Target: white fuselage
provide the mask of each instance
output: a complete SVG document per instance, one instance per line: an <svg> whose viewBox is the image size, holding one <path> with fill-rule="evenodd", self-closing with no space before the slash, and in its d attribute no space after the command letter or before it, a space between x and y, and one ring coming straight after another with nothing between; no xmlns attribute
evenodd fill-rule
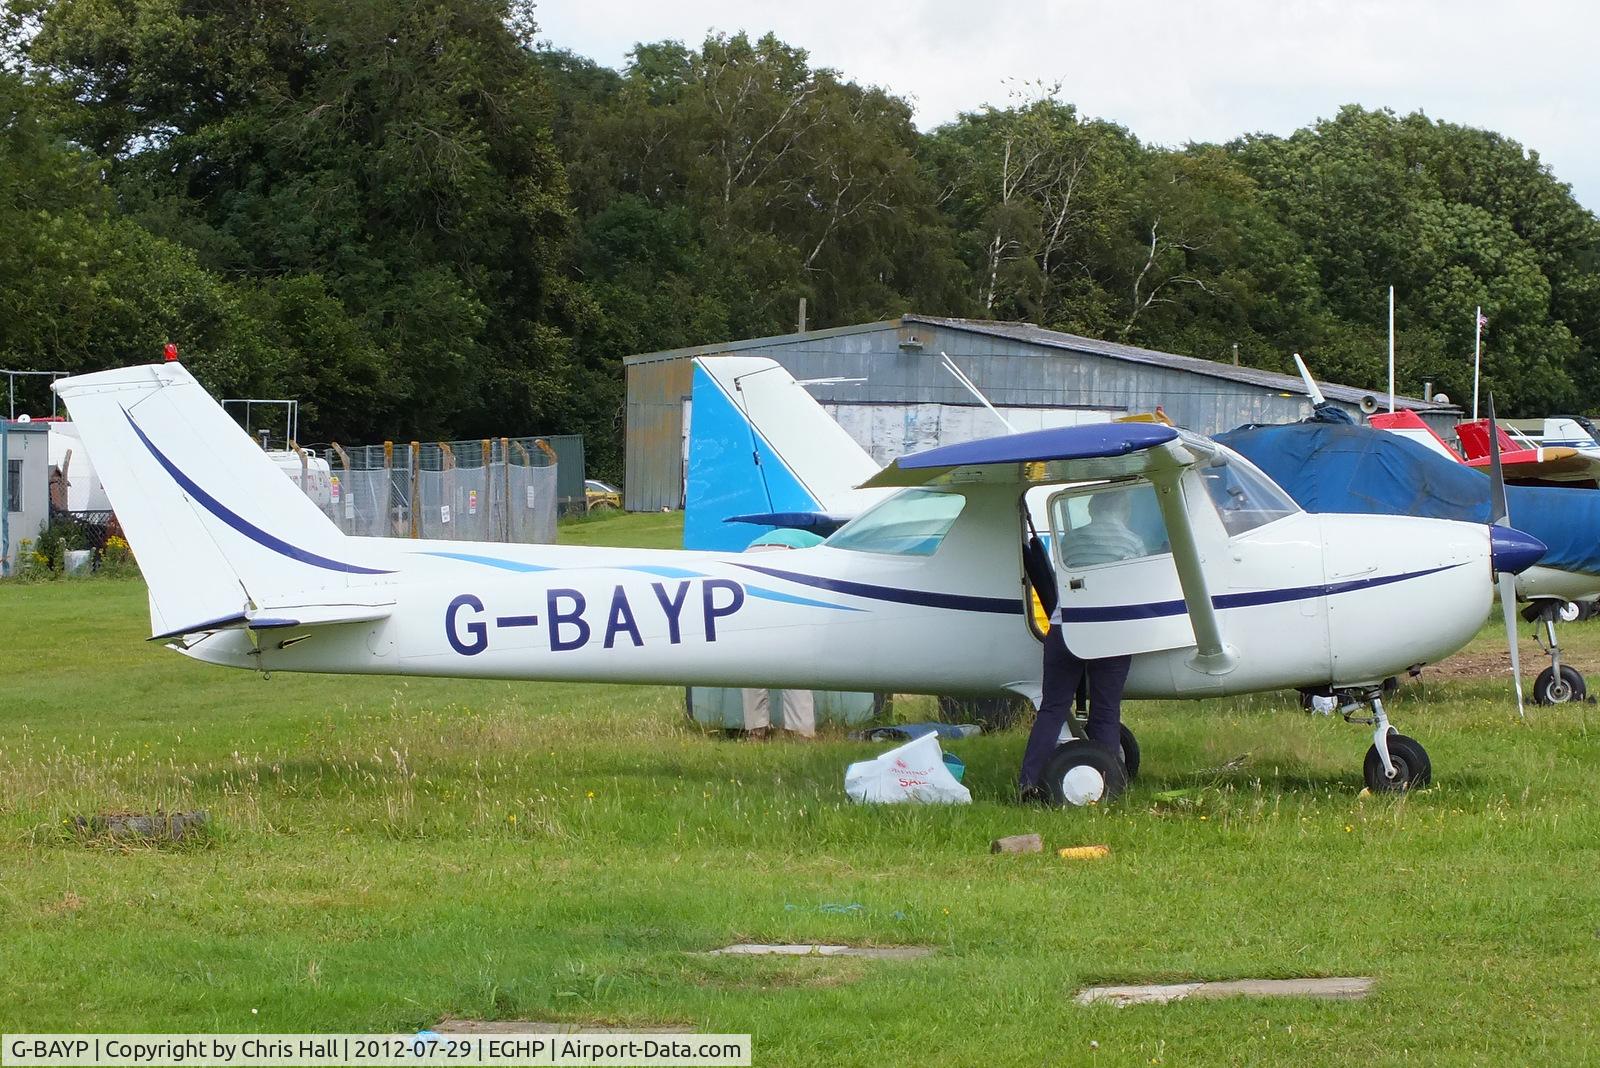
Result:
<svg viewBox="0 0 1600 1068"><path fill-rule="evenodd" d="M201 660L260 669L691 685L780 686L862 691L1039 695L1042 656L1025 612L1016 486L963 487L969 503L932 556L897 556L825 546L767 554L349 539L350 556L392 575L362 580L356 598L395 602L385 620L314 628L216 632L186 650ZM1129 697L1204 696L1300 686L1367 684L1449 654L1475 634L1490 604L1488 531L1479 525L1395 517L1293 514L1230 539L1204 500L1193 511L1212 596L1237 665L1222 674L1197 670L1186 615L1176 612L1177 631L1135 656L1127 690ZM1092 627L1109 642L1150 631L1138 612L1182 597L1175 574L1153 569L1138 589L1116 579L1121 564L1106 564L1100 605L1135 617ZM323 589L316 599L336 602L336 591Z"/></svg>

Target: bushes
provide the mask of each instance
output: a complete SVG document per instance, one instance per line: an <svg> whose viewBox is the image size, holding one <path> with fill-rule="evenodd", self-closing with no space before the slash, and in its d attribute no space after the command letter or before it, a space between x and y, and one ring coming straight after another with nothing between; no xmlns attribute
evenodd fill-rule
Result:
<svg viewBox="0 0 1600 1068"><path fill-rule="evenodd" d="M92 525L70 516L56 516L42 529L37 539L20 540L14 578L23 581L49 581L67 576L66 555L70 551L89 549L95 551L91 570L81 572L71 577L133 578L140 573L126 540L118 532L103 536L103 542L96 548L102 532Z"/></svg>

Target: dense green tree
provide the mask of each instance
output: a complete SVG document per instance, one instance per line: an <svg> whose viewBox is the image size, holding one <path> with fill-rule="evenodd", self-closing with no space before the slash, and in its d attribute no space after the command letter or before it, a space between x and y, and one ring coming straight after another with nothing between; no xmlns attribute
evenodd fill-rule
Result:
<svg viewBox="0 0 1600 1068"><path fill-rule="evenodd" d="M1104 121L1082 119L1072 105L1058 101L1052 90L1013 107L965 114L925 138L922 155L943 193L943 204L960 236L960 248L968 268L972 298L986 317L1029 320L1094 335L1113 335L1127 311L1114 293L1110 265L1128 227L1141 146L1126 130Z"/></svg>
<svg viewBox="0 0 1600 1068"><path fill-rule="evenodd" d="M1316 355L1319 365L1354 382L1382 381L1387 286L1396 286L1399 378L1412 390L1428 378L1470 404L1474 308L1481 305L1490 321L1484 352L1484 388L1495 390L1503 412L1519 414L1600 403L1600 384L1592 377L1600 333L1595 296L1600 283L1600 226L1537 159L1508 138L1412 115L1350 108L1286 138L1253 137L1230 146L1315 267L1324 303L1334 322Z"/></svg>
<svg viewBox="0 0 1600 1068"><path fill-rule="evenodd" d="M584 432L593 470L621 475L625 355L789 330L802 296L817 327L917 311L1022 319L1083 334L1281 370L1302 350L1322 377L1374 387L1384 380L1386 287L1397 286L1401 388L1432 380L1463 401L1471 392L1472 307L1486 310L1486 382L1509 414L1600 405L1600 224L1530 151L1495 133L1354 106L1286 137L1249 136L1227 145L1146 146L1121 126L1083 116L1049 89L918 134L905 100L827 69L770 35L638 44L620 72L559 49L534 49L528 0L11 0L0 28L0 353L11 366L80 369L149 358L170 338L215 391L299 397L315 434L345 438L465 436L526 430Z"/></svg>
<svg viewBox="0 0 1600 1068"><path fill-rule="evenodd" d="M228 392L277 387L282 381L273 353L263 348L259 324L232 288L199 265L193 252L158 237L118 214L94 157L66 140L57 122L61 100L49 87L33 84L16 70L0 70L0 315L0 363L15 369L88 371L135 359L155 359L168 339L194 343L194 369L213 390ZM41 388L26 397L33 408L48 404Z"/></svg>
<svg viewBox="0 0 1600 1068"><path fill-rule="evenodd" d="M106 161L122 209L150 230L195 250L201 264L234 281L255 284L254 302L284 296L291 304L268 315L273 337L293 345L282 357L302 368L323 367L324 432L343 436L501 432L548 425L570 400L566 319L576 301L562 272L567 236L566 188L549 133L550 107L539 66L512 28L519 14L503 0L359 0L338 4L285 0L193 4L177 0L27 0L43 17L28 57L74 93L74 136ZM293 336L296 322L321 326L310 336ZM340 310L357 328L334 324Z"/></svg>
<svg viewBox="0 0 1600 1068"><path fill-rule="evenodd" d="M793 329L799 298L807 298L811 326L828 326L892 316L913 308L938 312L966 311L949 229L914 155L918 138L906 102L810 65L807 54L768 36L755 41L743 35L708 37L698 50L672 42L639 45L619 80L566 53L548 52L541 58L556 88L559 144L567 164L579 228L575 263L595 313L578 335L582 366L590 388L606 397L594 414L600 428L621 425L622 355ZM590 447L603 470L620 470L620 436L611 437L611 455Z"/></svg>

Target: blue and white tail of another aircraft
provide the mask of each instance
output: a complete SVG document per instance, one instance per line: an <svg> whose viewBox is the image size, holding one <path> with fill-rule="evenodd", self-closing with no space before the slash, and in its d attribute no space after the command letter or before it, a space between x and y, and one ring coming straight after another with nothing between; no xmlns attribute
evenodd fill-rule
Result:
<svg viewBox="0 0 1600 1068"><path fill-rule="evenodd" d="M418 675L947 694L1040 696L1040 653L1027 616L1023 570L1024 494L1043 485L1065 639L1083 657L1132 654L1127 696L1170 699L1323 685L1363 695L1384 678L1451 653L1472 638L1489 610L1491 570L1515 571L1535 563L1544 546L1503 526L1405 517L1307 514L1245 459L1208 439L1157 425L1102 424L1009 435L909 455L875 473L843 431L811 418L753 422L750 452L766 476L750 511L857 509L857 492L880 498L820 545L775 555L347 537L301 494L181 365L171 362L62 379L54 386L69 408L150 587L152 635L198 660L260 670ZM1068 547L1095 515L1095 495L1122 494L1143 554L1114 561L1076 562ZM750 373L708 376L727 407L698 404L693 418L730 419L803 395L798 387L751 366ZM1378 703L1368 782L1387 789L1416 782L1388 755L1388 723ZM840 470L813 470L795 458L831 449Z"/></svg>
<svg viewBox="0 0 1600 1068"><path fill-rule="evenodd" d="M741 550L760 535L777 527L816 529L824 534L889 495L886 491L859 489L880 467L783 367L767 358L730 356L694 360L691 402L691 423L685 501L685 549ZM768 522L726 522L735 515Z"/></svg>

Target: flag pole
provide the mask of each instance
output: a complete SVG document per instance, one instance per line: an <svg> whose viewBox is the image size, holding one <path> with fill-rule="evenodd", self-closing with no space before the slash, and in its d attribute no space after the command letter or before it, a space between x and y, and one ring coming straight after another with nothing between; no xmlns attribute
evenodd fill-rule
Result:
<svg viewBox="0 0 1600 1068"><path fill-rule="evenodd" d="M1389 288L1388 332L1388 377L1389 411L1392 415L1395 410L1395 350L1394 311L1395 305L1394 288L1391 284Z"/></svg>
<svg viewBox="0 0 1600 1068"><path fill-rule="evenodd" d="M1483 320L1481 313L1481 305L1475 309L1475 337L1474 370L1473 421L1478 420L1479 406L1479 384L1481 361L1481 331Z"/></svg>

